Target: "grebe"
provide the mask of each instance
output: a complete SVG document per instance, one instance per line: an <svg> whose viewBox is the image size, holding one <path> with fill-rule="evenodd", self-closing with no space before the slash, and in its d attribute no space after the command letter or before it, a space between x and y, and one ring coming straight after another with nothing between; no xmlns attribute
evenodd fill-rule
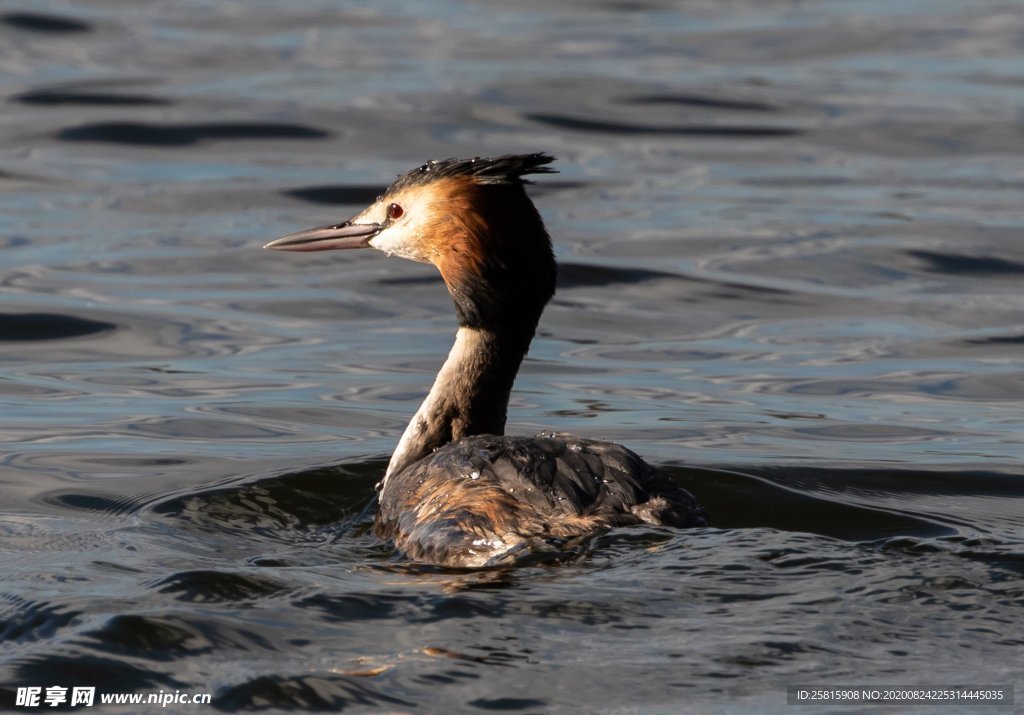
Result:
<svg viewBox="0 0 1024 715"><path fill-rule="evenodd" d="M455 342L430 391L403 434L380 483L375 532L413 560L454 567L477 567L510 562L527 553L555 548L561 541L594 533L609 526L642 523L686 527L707 525L706 514L691 494L669 479L657 475L638 455L621 445L546 432L534 437L503 436L511 388L545 306L555 291L556 266L550 239L540 215L526 193L524 175L554 172L551 155L537 153L482 159L431 161L398 177L373 204L346 222L291 234L267 244L267 248L290 251L312 251L369 247L437 267L454 301L459 327Z"/></svg>

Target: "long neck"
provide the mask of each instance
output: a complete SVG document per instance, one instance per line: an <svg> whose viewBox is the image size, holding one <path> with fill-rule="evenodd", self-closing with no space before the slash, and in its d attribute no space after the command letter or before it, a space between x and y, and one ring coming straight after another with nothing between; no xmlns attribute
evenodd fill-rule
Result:
<svg viewBox="0 0 1024 715"><path fill-rule="evenodd" d="M503 336L491 330L464 326L459 328L455 342L428 395L406 429L391 459L384 480L445 444L478 434L503 434L509 397L518 369L530 343L530 337Z"/></svg>

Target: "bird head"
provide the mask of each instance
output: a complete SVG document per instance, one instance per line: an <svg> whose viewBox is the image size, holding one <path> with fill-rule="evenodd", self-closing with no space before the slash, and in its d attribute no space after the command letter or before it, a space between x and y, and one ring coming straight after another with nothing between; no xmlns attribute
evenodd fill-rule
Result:
<svg viewBox="0 0 1024 715"><path fill-rule="evenodd" d="M435 265L440 272L454 300L461 326L491 328L532 322L528 329L531 337L538 315L554 291L555 267L550 240L539 213L525 192L523 175L554 172L551 155L539 153L486 158L434 160L399 176L373 204L344 222L293 233L266 244L266 248L288 251L316 251L373 247L387 254Z"/></svg>

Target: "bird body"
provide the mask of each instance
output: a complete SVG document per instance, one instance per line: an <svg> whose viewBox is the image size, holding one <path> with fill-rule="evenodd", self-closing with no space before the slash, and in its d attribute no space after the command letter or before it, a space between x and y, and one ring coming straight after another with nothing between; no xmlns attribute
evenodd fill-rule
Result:
<svg viewBox="0 0 1024 715"><path fill-rule="evenodd" d="M564 540L589 535L608 527L643 523L680 527L703 526L707 523L695 499L679 485L658 476L638 455L621 445L582 438L574 435L549 432L532 437L479 435L451 443L391 476L388 492L382 494L376 521L376 533L393 541L399 550L415 560L467 567L503 564L529 552L553 550Z"/></svg>
<svg viewBox="0 0 1024 715"><path fill-rule="evenodd" d="M437 266L453 299L459 323L455 343L434 384L400 440L381 483L375 532L414 560L449 566L474 567L506 562L532 550L557 548L558 541L594 533L608 526L645 523L685 527L706 525L706 514L689 493L670 480L658 476L638 455L619 445L549 432L533 437L503 437L510 391L546 303L554 293L556 268L549 237L541 217L526 194L523 175L551 172L549 154L531 154L430 162L400 176L372 205L347 222L292 234L266 245L279 250L310 251L367 247Z"/></svg>

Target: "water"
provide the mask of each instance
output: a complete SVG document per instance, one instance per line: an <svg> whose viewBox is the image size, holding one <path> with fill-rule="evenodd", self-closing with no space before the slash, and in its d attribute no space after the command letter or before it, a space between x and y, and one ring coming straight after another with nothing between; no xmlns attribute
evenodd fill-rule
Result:
<svg viewBox="0 0 1024 715"><path fill-rule="evenodd" d="M413 3L85 2L46 0L0 8L0 226L0 494L0 703L11 708L17 686L93 686L103 693L211 692L215 710L349 709L356 712L810 712L786 703L786 685L1022 685L1020 612L1024 601L1024 359L1021 127L1024 19L1015 2L914 0L803 2ZM274 236L352 215L397 173L430 158L543 150L559 156L560 176L541 178L532 192L556 240L562 280L514 393L509 426L517 434L559 429L624 442L698 494L714 520L706 530L620 529L601 536L564 561L497 572L453 572L407 564L368 534L366 508L389 453L447 351L455 327L449 299L431 269L367 252L284 255L258 249Z"/></svg>

